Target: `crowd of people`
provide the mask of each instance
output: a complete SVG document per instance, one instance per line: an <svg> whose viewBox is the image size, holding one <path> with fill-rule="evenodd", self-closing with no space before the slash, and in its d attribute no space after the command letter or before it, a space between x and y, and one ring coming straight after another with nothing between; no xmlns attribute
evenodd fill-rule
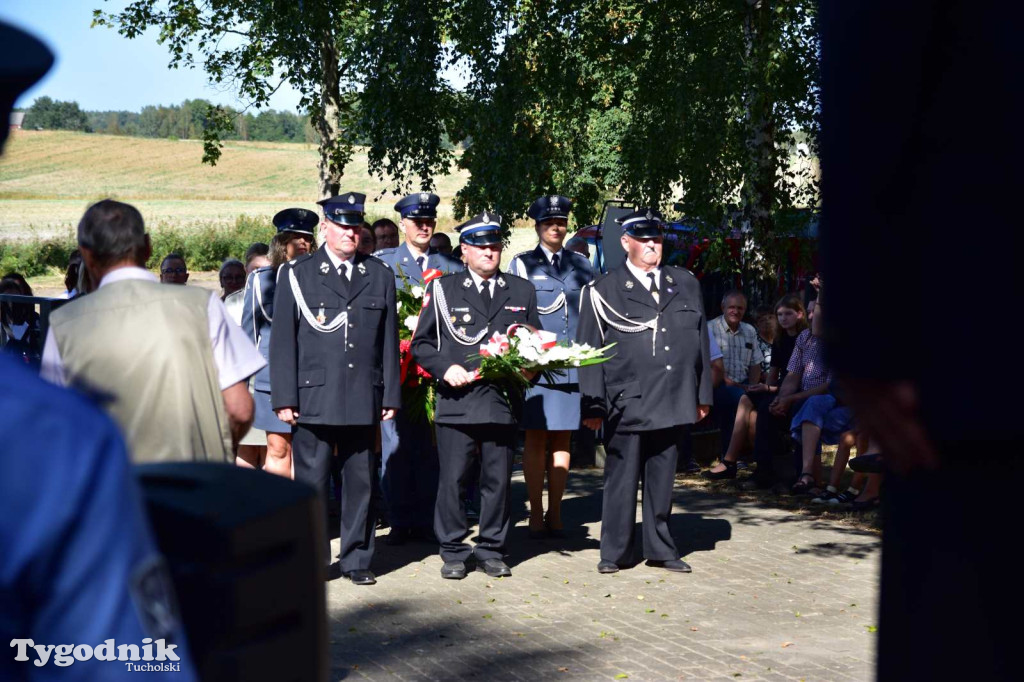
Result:
<svg viewBox="0 0 1024 682"><path fill-rule="evenodd" d="M699 284L689 271L660 264L664 221L647 208L620 219L626 262L603 277L593 268L584 239L566 239L571 200L558 195L539 197L530 208L538 239L536 248L514 255L501 273L502 218L485 212L456 227L458 246L436 228L437 195L412 194L396 203L399 220L364 221L364 194L347 193L321 201L322 213L292 207L274 215L275 237L222 262L218 293L187 285L190 273L183 255L169 252L160 261L158 278L143 268L151 255L142 217L133 207L109 199L92 205L83 217L64 283L71 302L53 313L39 362L43 377L95 395L124 429L134 461L199 460L229 462L310 483L340 504L341 546L338 570L357 584L373 584L371 565L376 527L390 526L385 542L439 541L446 579L465 577L469 559L491 575L511 575L503 560L510 519L508 492L514 454L521 440L531 540L566 537L560 504L567 484L574 435L599 434L607 453L601 572L633 565L632 512L640 479L646 481L643 557L653 565L686 572L667 530L676 465L699 471L688 452L690 424L718 427L722 450L718 463L702 474L712 480L735 479L751 459L755 470L739 485L807 496L815 503L865 509L878 504L879 476L858 474L844 487L850 451L873 452L857 425L823 356L821 288L807 307L797 295L787 295L748 318L748 298L738 289L723 296L720 317L705 316ZM482 337L522 323L554 333L559 340L618 345L607 363L533 381L522 397L473 376ZM424 287L424 311L405 352L398 348L397 291ZM435 379L434 419L409 407L410 361ZM5 306L4 333L27 348L39 323L30 305ZM821 444L839 445L830 477L822 477ZM11 273L0 286L31 295L24 279ZM470 514L479 518L480 534L475 547L466 542Z"/></svg>

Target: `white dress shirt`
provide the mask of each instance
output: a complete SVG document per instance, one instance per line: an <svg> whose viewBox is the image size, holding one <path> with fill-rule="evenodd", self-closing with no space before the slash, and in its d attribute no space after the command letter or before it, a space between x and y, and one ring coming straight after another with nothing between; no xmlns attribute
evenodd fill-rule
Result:
<svg viewBox="0 0 1024 682"><path fill-rule="evenodd" d="M638 281L646 288L650 291L651 285L651 280L648 273L633 265L627 258L625 262L629 270ZM654 281L658 287L659 293L661 290L660 271L660 267L650 271L655 274Z"/></svg>
<svg viewBox="0 0 1024 682"><path fill-rule="evenodd" d="M561 249L557 252L551 252L545 245L541 243L540 246L547 259L548 263L552 265L553 258L556 254L558 256L560 265L565 262L565 256L564 249Z"/></svg>
<svg viewBox="0 0 1024 682"><path fill-rule="evenodd" d="M219 387L223 390L251 376L265 366L266 362L238 325L233 323L223 303L215 291L211 291L207 310L209 331L214 361L218 371ZM68 385L68 379L52 329L47 333L42 356L40 373L43 378L57 385ZM137 280L158 281L157 277L145 269L133 266L115 269L104 276L98 288L120 281ZM165 286L180 286L169 284Z"/></svg>

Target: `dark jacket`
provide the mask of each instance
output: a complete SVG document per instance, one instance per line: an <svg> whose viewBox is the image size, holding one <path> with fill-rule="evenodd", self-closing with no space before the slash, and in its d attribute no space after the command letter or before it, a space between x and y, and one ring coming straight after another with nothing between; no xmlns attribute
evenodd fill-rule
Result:
<svg viewBox="0 0 1024 682"><path fill-rule="evenodd" d="M382 407L399 408L400 402L398 336L394 277L390 269L374 257L357 254L353 262L351 281L346 284L331 263L325 248L281 267L275 299L270 349L272 403L274 408L298 407L300 423L339 425L371 425L379 422ZM328 324L344 310L349 316L347 339L345 325L328 334L314 329L300 312L290 282L292 272L311 314L316 318L323 309L323 318Z"/></svg>
<svg viewBox="0 0 1024 682"><path fill-rule="evenodd" d="M439 423L464 424L514 424L517 420L517 406L509 404L501 390L489 382L477 381L465 387L454 388L443 381L444 373L455 364L469 370L479 367L479 360L470 360L469 356L477 354L480 346L495 332L505 333L510 325L524 323L540 328L535 289L526 280L510 274L496 274L492 303L486 311L469 271L462 273L450 274L432 281L428 286L429 301L421 314L411 349L417 363L438 379L435 421ZM439 322L437 315L438 302L435 291L438 286L442 289L452 324L465 335L474 336L486 328L486 333L479 343L463 346L453 338L445 324Z"/></svg>
<svg viewBox="0 0 1024 682"><path fill-rule="evenodd" d="M697 405L713 402L707 326L699 282L689 271L675 267L662 267L660 304L656 304L646 285L638 281L623 264L584 289L577 340L595 347L617 343L608 353L613 355L611 361L579 369L583 418L603 417L624 432L653 430L697 422ZM611 308L629 321L625 322L609 312L608 317L617 323L627 325L656 320L656 336L648 329L630 333L614 329L595 314L593 303L595 289Z"/></svg>

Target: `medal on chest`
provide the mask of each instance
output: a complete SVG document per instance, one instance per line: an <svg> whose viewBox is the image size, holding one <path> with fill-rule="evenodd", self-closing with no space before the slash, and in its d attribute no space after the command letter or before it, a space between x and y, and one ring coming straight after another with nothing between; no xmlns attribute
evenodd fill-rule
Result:
<svg viewBox="0 0 1024 682"><path fill-rule="evenodd" d="M320 324L325 324L326 320L325 312L323 307L321 306L316 317L317 322Z"/></svg>

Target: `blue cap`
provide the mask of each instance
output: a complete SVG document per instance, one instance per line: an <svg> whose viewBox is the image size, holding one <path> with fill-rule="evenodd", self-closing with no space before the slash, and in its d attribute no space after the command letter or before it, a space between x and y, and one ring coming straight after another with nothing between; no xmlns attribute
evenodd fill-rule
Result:
<svg viewBox="0 0 1024 682"><path fill-rule="evenodd" d="M431 219L436 218L437 214L436 208L440 202L440 198L435 194L427 192L421 192L408 195L395 204L394 209L399 212L402 218L427 218Z"/></svg>
<svg viewBox="0 0 1024 682"><path fill-rule="evenodd" d="M563 218L567 219L572 209L572 202L569 198L559 195L551 195L537 198L529 208L527 212L528 216L539 223L549 219L558 218Z"/></svg>
<svg viewBox="0 0 1024 682"><path fill-rule="evenodd" d="M661 214L648 208L640 208L640 209L617 219L616 222L621 224L624 233L636 238L649 238L663 236L663 222Z"/></svg>
<svg viewBox="0 0 1024 682"><path fill-rule="evenodd" d="M316 202L323 207L325 218L335 223L348 226L361 225L364 220L364 205L366 194L350 192Z"/></svg>
<svg viewBox="0 0 1024 682"><path fill-rule="evenodd" d="M460 236L460 243L481 246L502 243L501 215L486 211L455 227Z"/></svg>
<svg viewBox="0 0 1024 682"><path fill-rule="evenodd" d="M274 215L272 222L277 229L278 233L285 232L289 232L313 236L313 230L319 222L316 212L300 208L289 208L281 211Z"/></svg>

